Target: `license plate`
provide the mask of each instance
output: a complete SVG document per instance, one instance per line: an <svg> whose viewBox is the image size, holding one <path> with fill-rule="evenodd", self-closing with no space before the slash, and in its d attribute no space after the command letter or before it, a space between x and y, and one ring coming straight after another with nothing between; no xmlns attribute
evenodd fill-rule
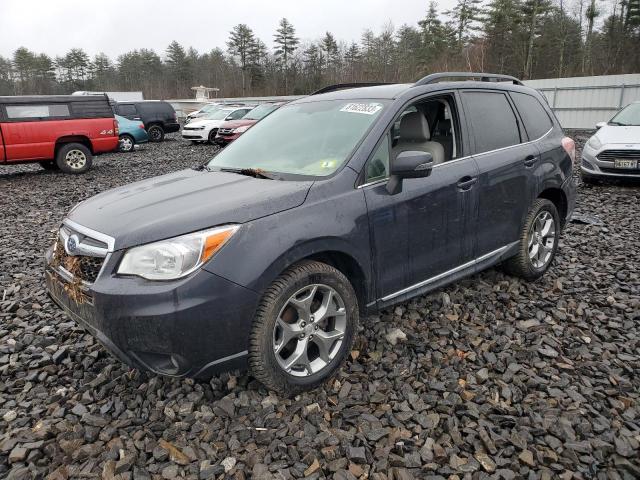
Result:
<svg viewBox="0 0 640 480"><path fill-rule="evenodd" d="M638 160L620 159L615 159L614 162L614 168L630 169L634 169L638 168Z"/></svg>

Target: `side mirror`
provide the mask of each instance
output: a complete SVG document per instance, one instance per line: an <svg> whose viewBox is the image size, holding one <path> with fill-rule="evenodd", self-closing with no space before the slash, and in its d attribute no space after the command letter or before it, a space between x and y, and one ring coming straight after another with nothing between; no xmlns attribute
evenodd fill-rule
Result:
<svg viewBox="0 0 640 480"><path fill-rule="evenodd" d="M389 194L394 195L402 191L402 182L404 178L419 178L428 177L431 173L433 166L433 158L431 153L419 151L403 151L396 158L392 160L390 168L390 176L387 185L387 190Z"/></svg>
<svg viewBox="0 0 640 480"><path fill-rule="evenodd" d="M607 122L600 122L596 123L596 129L599 129L607 125Z"/></svg>

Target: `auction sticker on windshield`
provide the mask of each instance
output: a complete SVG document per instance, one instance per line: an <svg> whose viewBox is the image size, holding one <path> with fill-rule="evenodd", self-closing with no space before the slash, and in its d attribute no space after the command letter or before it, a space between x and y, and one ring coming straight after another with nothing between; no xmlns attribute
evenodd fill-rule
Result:
<svg viewBox="0 0 640 480"><path fill-rule="evenodd" d="M357 113L369 115L373 115L382 109L384 107L379 103L349 103L340 109L341 112Z"/></svg>

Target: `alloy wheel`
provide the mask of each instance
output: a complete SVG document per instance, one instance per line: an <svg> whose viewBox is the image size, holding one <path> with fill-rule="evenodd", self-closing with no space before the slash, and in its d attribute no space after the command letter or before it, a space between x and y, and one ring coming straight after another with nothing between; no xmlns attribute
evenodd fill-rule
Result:
<svg viewBox="0 0 640 480"><path fill-rule="evenodd" d="M128 137L123 137L120 141L120 146L122 151L124 152L128 152L132 150L133 148L133 141Z"/></svg>
<svg viewBox="0 0 640 480"><path fill-rule="evenodd" d="M556 230L554 218L550 212L543 210L536 217L529 233L528 250L529 254L529 258L534 268L539 269L544 268L551 259L556 240Z"/></svg>
<svg viewBox="0 0 640 480"><path fill-rule="evenodd" d="M313 284L302 288L291 296L280 311L274 327L272 344L276 359L281 368L289 374L298 377L310 376L319 372L329 365L337 356L343 342L347 325L347 314L343 299L332 287L322 284Z"/></svg>
<svg viewBox="0 0 640 480"><path fill-rule="evenodd" d="M68 166L72 169L76 170L81 169L86 165L87 158L83 151L76 149L68 151L65 157L65 161Z"/></svg>

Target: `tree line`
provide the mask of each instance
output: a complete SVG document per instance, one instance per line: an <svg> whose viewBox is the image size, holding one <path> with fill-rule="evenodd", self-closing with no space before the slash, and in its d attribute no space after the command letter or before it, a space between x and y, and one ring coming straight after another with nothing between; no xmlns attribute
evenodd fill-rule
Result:
<svg viewBox="0 0 640 480"><path fill-rule="evenodd" d="M41 94L67 94L77 90L118 91L143 91L145 98L189 98L193 96L190 86L201 85L220 88L220 97L263 95L305 94L328 84L348 82L411 82L426 74L439 71L484 71L509 74L525 79L640 72L640 0L485 0L459 0L451 10L439 12L435 2L428 3L424 17L414 24L395 28L390 22L378 32L366 29L358 42L347 43L338 39L330 32L315 41L301 41L293 24L284 18L279 22L268 45L245 24L235 25L225 46L202 53L172 41L161 55L150 49L135 49L112 59L101 52L92 58L81 48L73 48L67 54L53 58L20 46L9 59L0 56L0 95Z"/></svg>

